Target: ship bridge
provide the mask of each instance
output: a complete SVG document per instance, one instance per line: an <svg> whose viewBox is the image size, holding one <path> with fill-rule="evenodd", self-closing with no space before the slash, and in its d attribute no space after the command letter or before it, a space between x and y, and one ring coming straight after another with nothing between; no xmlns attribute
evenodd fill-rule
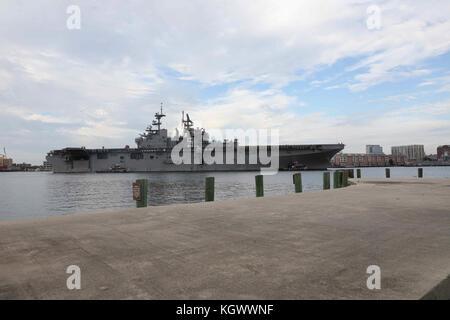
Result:
<svg viewBox="0 0 450 320"><path fill-rule="evenodd" d="M155 113L155 120L152 121L152 125L148 125L144 133L140 134L140 136L135 139L138 148L146 148L144 149L153 148L167 148L170 141L167 134L167 129L161 129L162 122L161 119L166 116L163 111L161 102L160 112ZM156 126L156 129L153 129L153 126Z"/></svg>

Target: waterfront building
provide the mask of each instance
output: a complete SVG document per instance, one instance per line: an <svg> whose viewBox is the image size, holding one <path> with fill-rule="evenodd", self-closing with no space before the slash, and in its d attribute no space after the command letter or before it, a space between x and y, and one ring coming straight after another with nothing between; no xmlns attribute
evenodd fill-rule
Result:
<svg viewBox="0 0 450 320"><path fill-rule="evenodd" d="M405 156L396 156L380 154L351 153L338 153L332 160L332 165L336 167L373 167L396 166L405 166Z"/></svg>
<svg viewBox="0 0 450 320"><path fill-rule="evenodd" d="M1 155L0 156L0 169L4 169L11 168L13 164L13 159L11 158L6 158L5 156Z"/></svg>
<svg viewBox="0 0 450 320"><path fill-rule="evenodd" d="M43 171L52 171L52 167L51 163L47 161L43 161L42 170Z"/></svg>
<svg viewBox="0 0 450 320"><path fill-rule="evenodd" d="M448 145L442 145L437 148L437 158L440 160L450 160L450 146Z"/></svg>
<svg viewBox="0 0 450 320"><path fill-rule="evenodd" d="M428 154L430 155L426 155L424 159L424 160L429 161L437 161L438 159L438 158L437 154Z"/></svg>
<svg viewBox="0 0 450 320"><path fill-rule="evenodd" d="M24 162L24 163L19 164L15 164L16 168L21 171L29 171L31 170L27 170L32 167L32 165Z"/></svg>
<svg viewBox="0 0 450 320"><path fill-rule="evenodd" d="M423 160L425 156L424 147L423 145L406 145L404 146L392 146L391 148L391 152L393 156L404 156L406 157L406 161L421 161Z"/></svg>
<svg viewBox="0 0 450 320"><path fill-rule="evenodd" d="M378 145L366 145L366 154L375 154L384 155L382 146Z"/></svg>

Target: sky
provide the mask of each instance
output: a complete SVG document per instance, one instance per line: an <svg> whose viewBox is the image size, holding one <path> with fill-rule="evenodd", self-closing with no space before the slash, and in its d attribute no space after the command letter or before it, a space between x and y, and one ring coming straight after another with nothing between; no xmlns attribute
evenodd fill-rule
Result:
<svg viewBox="0 0 450 320"><path fill-rule="evenodd" d="M153 119L162 101L165 114L164 125L170 131L180 124L182 110L189 113L196 126L208 129L279 129L281 144L345 143L345 152L365 152L365 144L380 144L388 154L392 145L424 144L427 154L436 153L437 145L450 144L450 1L396 1L346 1L255 0L241 1L194 0L130 1L0 0L0 145L14 161L41 164L48 151L68 147L84 146L88 148L135 146L134 140Z"/></svg>

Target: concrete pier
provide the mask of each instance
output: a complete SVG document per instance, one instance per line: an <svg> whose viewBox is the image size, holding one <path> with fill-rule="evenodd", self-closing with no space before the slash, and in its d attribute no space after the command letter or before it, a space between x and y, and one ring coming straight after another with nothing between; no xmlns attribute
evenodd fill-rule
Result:
<svg viewBox="0 0 450 320"><path fill-rule="evenodd" d="M345 188L288 195L133 209L110 212L78 214L32 220L0 223L0 299L317 299L420 299L436 286L443 292L442 282L450 273L450 179L363 179ZM81 290L68 290L66 267L77 264L81 270ZM365 271L370 264L381 268L381 290L369 290L365 284L369 275Z"/></svg>

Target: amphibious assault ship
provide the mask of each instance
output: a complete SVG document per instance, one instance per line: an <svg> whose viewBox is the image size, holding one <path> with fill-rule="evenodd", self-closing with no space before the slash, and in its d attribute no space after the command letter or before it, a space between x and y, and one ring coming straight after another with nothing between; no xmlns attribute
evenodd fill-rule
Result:
<svg viewBox="0 0 450 320"><path fill-rule="evenodd" d="M173 138L168 135L167 129L161 128L162 118L166 116L161 107L160 112L155 113L155 119L140 136L135 139L137 147L89 149L82 147L70 147L59 150L50 151L47 155L47 160L52 166L54 173L114 172L150 172L195 171L254 171L271 166L262 162L259 156L259 151L264 146L254 146L240 145L237 139L229 141L212 142L216 147L212 154L217 151L217 145L221 149L223 160L212 163L204 160L203 153L210 143L209 136L203 128L194 128L194 124L188 114L182 116L182 131L180 135L178 131ZM275 148L267 146L267 156L277 149L278 153L278 170L320 170L328 167L333 156L344 148L344 144L340 144L279 145ZM179 164L173 161L172 150L183 141L187 141L191 161ZM193 142L198 135L202 137L200 145ZM182 153L186 152L185 148Z"/></svg>

